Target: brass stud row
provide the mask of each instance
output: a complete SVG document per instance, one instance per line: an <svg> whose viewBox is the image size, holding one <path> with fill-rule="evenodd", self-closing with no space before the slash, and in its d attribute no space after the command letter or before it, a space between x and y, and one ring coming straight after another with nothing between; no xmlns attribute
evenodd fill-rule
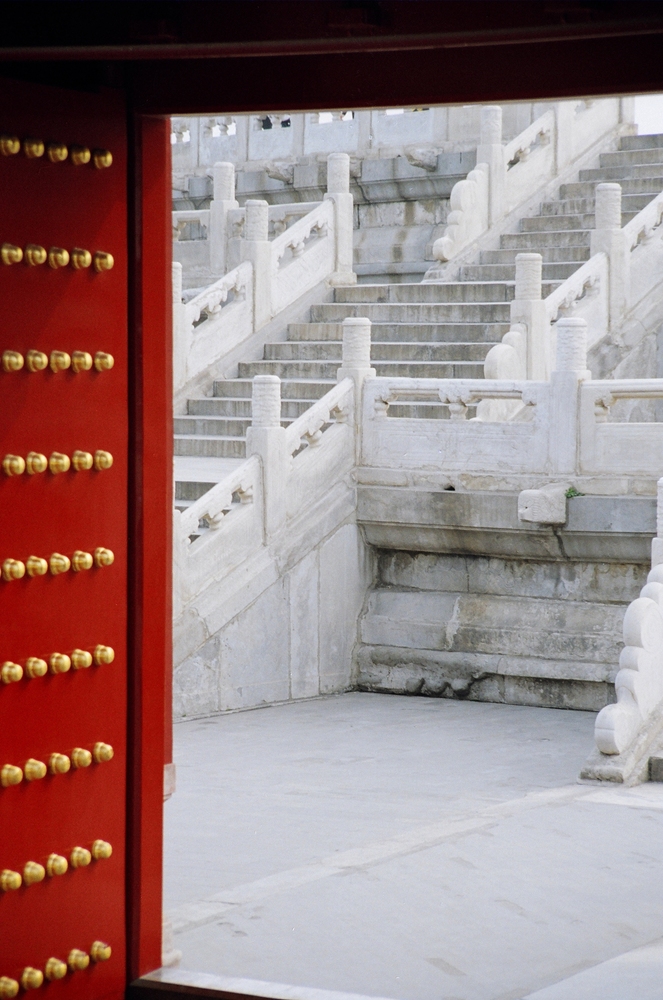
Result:
<svg viewBox="0 0 663 1000"><path fill-rule="evenodd" d="M91 864L92 860L102 860L110 858L112 854L112 844L98 838L92 844L90 849L80 846L74 847L70 854L69 859L56 853L51 853L46 860L45 865L32 860L26 863L22 873L9 869L5 869L0 872L0 890L6 892L15 891L23 886L27 887L44 881L46 877L53 877L65 874L70 866L75 869L85 867Z"/></svg>
<svg viewBox="0 0 663 1000"><path fill-rule="evenodd" d="M94 454L81 450L76 450L71 457L63 453L53 452L49 458L39 452L30 452L25 459L21 456L7 453L2 462L2 467L4 474L11 477L22 475L26 470L29 475L42 473L49 469L51 473L56 474L66 472L72 469L76 471L87 471L93 468L99 471L110 469L113 463L113 457L110 452L98 449Z"/></svg>
<svg viewBox="0 0 663 1000"><path fill-rule="evenodd" d="M36 967L26 966L21 975L20 981L4 976L0 977L0 1000L13 1000L17 995L21 987L26 991L40 988L44 984L44 979L51 981L63 979L70 972L83 971L89 967L90 961L95 962L108 961L111 957L112 951L111 946L104 942L97 940L92 943L89 953L77 948L71 949L65 961L51 956L47 961L43 972Z"/></svg>
<svg viewBox="0 0 663 1000"><path fill-rule="evenodd" d="M97 251L93 253L86 249L80 248L74 248L70 251L60 247L52 247L48 250L40 245L34 244L26 244L24 251L21 247L5 241L0 247L0 258L5 265L17 264L23 261L29 266L39 266L48 262L50 267L57 270L68 265L77 270L87 269L92 265L97 272L109 271L114 265L114 259L112 254L104 251Z"/></svg>
<svg viewBox="0 0 663 1000"><path fill-rule="evenodd" d="M22 150L27 159L40 159L46 154L47 159L54 163L61 163L69 159L75 166L86 165L92 162L95 168L102 169L110 167L113 161L112 155L109 150L95 149L91 151L88 147L77 145L68 146L62 142L52 142L46 143L42 140L33 138L27 138L22 141L16 136L4 134L0 136L0 154L7 157L17 155Z"/></svg>
<svg viewBox="0 0 663 1000"><path fill-rule="evenodd" d="M15 683L20 681L24 676L31 679L42 677L49 673L56 675L69 672L70 669L79 670L88 668L94 663L98 666L112 663L115 656L113 648L109 646L99 644L95 648L93 653L79 648L73 649L69 655L57 652L51 654L48 661L38 657L28 657L25 662L25 669L19 664L12 661L5 661L0 668L0 681L5 684Z"/></svg>
<svg viewBox="0 0 663 1000"><path fill-rule="evenodd" d="M2 367L5 372L15 372L21 370L25 365L28 371L33 372L42 371L50 367L51 371L58 372L70 369L75 373L89 371L94 367L98 372L107 371L114 367L114 357L107 352L97 351L93 359L91 354L85 351L75 350L70 354L64 351L53 351L48 355L42 351L30 349L25 357L20 352L13 350L4 350L2 357Z"/></svg>
<svg viewBox="0 0 663 1000"><path fill-rule="evenodd" d="M77 747L72 750L70 755L59 753L51 753L47 763L30 757L22 767L11 764L5 764L0 770L0 785L5 788L20 784L24 779L29 782L43 779L49 773L53 775L69 773L73 764L74 770L88 767L94 762L100 764L110 761L114 755L114 748L109 744L99 741L94 744L91 751L84 748Z"/></svg>
<svg viewBox="0 0 663 1000"><path fill-rule="evenodd" d="M97 547L93 554L77 549L70 558L62 553L52 553L48 560L37 556L31 555L26 561L10 558L5 559L2 564L2 579L8 582L24 578L27 571L28 576L33 577L46 575L50 569L51 575L58 575L72 570L76 572L88 570L95 566L99 568L108 567L114 563L114 554L110 549L103 547Z"/></svg>

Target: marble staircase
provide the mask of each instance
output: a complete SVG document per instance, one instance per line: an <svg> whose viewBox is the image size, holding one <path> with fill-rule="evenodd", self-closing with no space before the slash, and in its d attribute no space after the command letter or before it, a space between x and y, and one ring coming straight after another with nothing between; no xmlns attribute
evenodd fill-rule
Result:
<svg viewBox="0 0 663 1000"><path fill-rule="evenodd" d="M175 455L225 460L223 466L246 457L245 437L250 418L251 379L257 374L275 374L282 378L282 421L285 426L332 387L341 359L341 321L348 316L366 316L372 320L372 359L377 375L420 378L482 378L484 357L509 329L509 302L514 296L516 254L535 251L543 256L543 294L544 298L590 257L590 234L594 226L594 189L602 181L617 181L623 186L623 226L663 188L663 135L622 137L618 151L600 154L597 168L581 170L577 182L561 185L558 198L541 204L539 214L519 219L518 231L501 235L499 248L479 251L476 261L460 266L458 280L430 284L394 282L336 288L333 301L312 306L308 323L289 324L285 340L266 344L262 360L240 362L237 378L214 381L211 396L188 399L186 413L175 417ZM176 484L176 505L182 509L203 494L213 484L181 473ZM444 406L426 410L441 417L448 415Z"/></svg>

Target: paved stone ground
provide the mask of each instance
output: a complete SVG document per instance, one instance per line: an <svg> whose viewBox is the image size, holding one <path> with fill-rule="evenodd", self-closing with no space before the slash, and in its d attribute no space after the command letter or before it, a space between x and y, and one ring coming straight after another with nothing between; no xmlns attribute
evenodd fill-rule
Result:
<svg viewBox="0 0 663 1000"><path fill-rule="evenodd" d="M298 986L412 1000L658 1000L663 996L663 918L661 904L663 845L663 784L629 789L576 784L576 776L592 745L593 714L510 706L356 693L178 724L174 729L178 790L166 806L165 908L176 924L175 946L183 952L182 969Z"/></svg>

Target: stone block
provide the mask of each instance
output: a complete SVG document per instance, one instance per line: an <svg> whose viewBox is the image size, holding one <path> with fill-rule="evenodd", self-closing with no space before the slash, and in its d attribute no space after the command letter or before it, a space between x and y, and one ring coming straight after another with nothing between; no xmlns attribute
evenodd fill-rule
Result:
<svg viewBox="0 0 663 1000"><path fill-rule="evenodd" d="M289 592L290 670L291 698L313 697L319 694L319 613L318 596L319 592L318 553L315 549L288 573Z"/></svg>
<svg viewBox="0 0 663 1000"><path fill-rule="evenodd" d="M518 518L522 521L543 524L564 524L567 518L566 509L566 491L569 484L550 484L539 489L523 490L518 496Z"/></svg>

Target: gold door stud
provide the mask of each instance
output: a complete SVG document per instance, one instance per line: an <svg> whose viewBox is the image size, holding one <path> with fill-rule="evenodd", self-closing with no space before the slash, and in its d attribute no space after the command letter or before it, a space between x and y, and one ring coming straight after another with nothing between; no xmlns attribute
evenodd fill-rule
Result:
<svg viewBox="0 0 663 1000"><path fill-rule="evenodd" d="M24 885L29 886L40 882L44 880L46 876L46 871L43 865L33 861L28 861L24 867L23 874L23 879Z"/></svg>
<svg viewBox="0 0 663 1000"><path fill-rule="evenodd" d="M22 876L17 872L5 868L0 874L0 888L3 891L14 891L20 888L22 884Z"/></svg>
<svg viewBox="0 0 663 1000"><path fill-rule="evenodd" d="M29 475L37 474L45 472L48 467L48 461L45 455L35 452L30 452L26 458L26 469Z"/></svg>
<svg viewBox="0 0 663 1000"><path fill-rule="evenodd" d="M110 945L98 940L93 942L90 949L90 956L94 962L106 961L110 959L112 952Z"/></svg>
<svg viewBox="0 0 663 1000"><path fill-rule="evenodd" d="M33 244L29 244L25 246L24 257L24 262L30 266L38 266L43 264L46 262L48 255L46 249L39 245Z"/></svg>
<svg viewBox="0 0 663 1000"><path fill-rule="evenodd" d="M71 764L77 769L90 767L92 761L92 755L90 751L84 748L76 747L71 751Z"/></svg>
<svg viewBox="0 0 663 1000"><path fill-rule="evenodd" d="M8 454L5 457L2 464L4 473L9 476L15 476L23 474L25 470L25 460L20 456Z"/></svg>
<svg viewBox="0 0 663 1000"><path fill-rule="evenodd" d="M4 560L2 567L2 575L4 580L8 582L14 580L21 579L25 574L25 565L22 561L10 558Z"/></svg>
<svg viewBox="0 0 663 1000"><path fill-rule="evenodd" d="M48 260L49 266L53 269L57 269L65 267L69 264L70 258L68 251L66 249L57 247L51 247L48 252Z"/></svg>
<svg viewBox="0 0 663 1000"><path fill-rule="evenodd" d="M21 984L23 989L27 991L41 987L44 981L44 976L41 970L29 966L24 968L21 977Z"/></svg>
<svg viewBox="0 0 663 1000"><path fill-rule="evenodd" d="M20 985L18 981L6 976L2 976L0 979L0 1000L12 1000L12 998L16 997L19 991Z"/></svg>
<svg viewBox="0 0 663 1000"><path fill-rule="evenodd" d="M12 350L4 350L2 357L2 365L5 372L14 372L22 369L24 364L24 358L20 352Z"/></svg>
<svg viewBox="0 0 663 1000"><path fill-rule="evenodd" d="M23 141L23 150L26 157L30 159L40 158L44 155L45 145L42 140L32 138L28 138Z"/></svg>
<svg viewBox="0 0 663 1000"><path fill-rule="evenodd" d="M88 250L81 248L72 248L70 255L70 263L73 268L78 270L82 269L86 269L90 267L92 263L92 255Z"/></svg>
<svg viewBox="0 0 663 1000"><path fill-rule="evenodd" d="M56 853L51 853L48 858L46 866L46 870L49 877L53 877L62 875L66 873L68 869L68 862L66 858Z"/></svg>
<svg viewBox="0 0 663 1000"><path fill-rule="evenodd" d="M67 974L67 967L66 963L54 957L50 957L46 962L45 971L45 976L49 981L53 981L63 979Z"/></svg>
<svg viewBox="0 0 663 1000"><path fill-rule="evenodd" d="M77 550L73 553L72 560L72 568L74 572L84 571L92 568L94 562L92 554L81 550Z"/></svg>
<svg viewBox="0 0 663 1000"><path fill-rule="evenodd" d="M67 963L71 971L83 971L89 966L90 958L86 952L78 949L72 949L68 956Z"/></svg>
<svg viewBox="0 0 663 1000"><path fill-rule="evenodd" d="M31 657L26 660L26 667L25 672L29 678L37 678L45 676L48 671L48 665L46 661L40 658L35 657Z"/></svg>
<svg viewBox="0 0 663 1000"><path fill-rule="evenodd" d="M45 575L48 571L48 564L46 560L37 556L31 555L26 562L27 574L32 577Z"/></svg>
<svg viewBox="0 0 663 1000"><path fill-rule="evenodd" d="M47 154L50 161L54 163L64 162L67 158L69 153L67 146L63 143L59 142L50 142L47 147Z"/></svg>
<svg viewBox="0 0 663 1000"><path fill-rule="evenodd" d="M111 566L114 561L114 553L110 549L103 547L96 547L94 554L94 561L97 567L101 568Z"/></svg>
<svg viewBox="0 0 663 1000"><path fill-rule="evenodd" d="M72 352L72 370L77 373L83 371L87 371L91 370L93 363L92 357L88 352L77 350Z"/></svg>
<svg viewBox="0 0 663 1000"><path fill-rule="evenodd" d="M64 774L70 771L71 763L70 759L67 755L59 753L54 753L50 755L49 762L49 771L53 774ZM48 874L52 874L50 870Z"/></svg>
<svg viewBox="0 0 663 1000"><path fill-rule="evenodd" d="M92 665L93 659L92 654L88 651L76 648L71 652L71 659L72 665L75 670L88 668Z"/></svg>
<svg viewBox="0 0 663 1000"><path fill-rule="evenodd" d="M28 781L41 780L47 775L47 768L45 763L30 757L26 762L23 769L25 780Z"/></svg>
<svg viewBox="0 0 663 1000"><path fill-rule="evenodd" d="M71 866L74 868L86 867L91 863L92 857L91 853L88 849L78 846L71 851L70 860Z"/></svg>
<svg viewBox="0 0 663 1000"><path fill-rule="evenodd" d="M115 655L113 647L100 644L95 647L93 657L96 665L103 665L113 663Z"/></svg>
<svg viewBox="0 0 663 1000"><path fill-rule="evenodd" d="M100 351L95 352L94 365L97 371L106 371L112 369L114 365L114 359L112 355L106 352Z"/></svg>
<svg viewBox="0 0 663 1000"><path fill-rule="evenodd" d="M91 158L91 153L89 148L81 146L72 146L70 149L71 162L76 166L89 164Z"/></svg>
<svg viewBox="0 0 663 1000"><path fill-rule="evenodd" d="M53 553L49 560L50 570L53 575L57 575L69 571L71 567L70 559L67 556L60 553Z"/></svg>
<svg viewBox="0 0 663 1000"><path fill-rule="evenodd" d="M91 846L91 851L92 857L96 860L104 860L110 858L112 854L112 848L111 844L101 839L96 839Z"/></svg>
<svg viewBox="0 0 663 1000"><path fill-rule="evenodd" d="M90 470L94 463L92 454L88 452L80 450L76 450L72 456L72 464L75 471L83 471Z"/></svg>
<svg viewBox="0 0 663 1000"><path fill-rule="evenodd" d="M0 678L4 684L8 684L20 681L23 675L23 670L20 665L9 661L5 661L0 669Z"/></svg>
<svg viewBox="0 0 663 1000"><path fill-rule="evenodd" d="M94 164L97 169L109 168L113 162L113 158L111 152L108 150L96 149L93 154Z"/></svg>
<svg viewBox="0 0 663 1000"><path fill-rule="evenodd" d="M18 154L20 150L20 141L18 137L4 134L0 136L0 154L4 156L12 156Z"/></svg>
<svg viewBox="0 0 663 1000"><path fill-rule="evenodd" d="M96 742L92 752L95 762L100 763L110 761L114 755L114 751L111 745L101 742Z"/></svg>
<svg viewBox="0 0 663 1000"><path fill-rule="evenodd" d="M67 655L56 652L50 655L49 661L51 673L56 674L67 673L71 668L71 658Z"/></svg>
<svg viewBox="0 0 663 1000"><path fill-rule="evenodd" d="M30 372L43 371L48 365L48 357L45 353L34 349L32 349L27 352L27 366Z"/></svg>
<svg viewBox="0 0 663 1000"><path fill-rule="evenodd" d="M113 255L107 252L99 251L95 251L93 259L94 267L97 272L101 272L111 270L114 265L114 260Z"/></svg>
<svg viewBox="0 0 663 1000"><path fill-rule="evenodd" d="M5 764L0 770L0 784L6 788L21 783L23 779L23 773L21 768L17 766L9 764Z"/></svg>
<svg viewBox="0 0 663 1000"><path fill-rule="evenodd" d="M5 265L10 265L18 263L23 260L23 252L21 248L5 241L0 248L0 258Z"/></svg>
<svg viewBox="0 0 663 1000"><path fill-rule="evenodd" d="M71 367L71 357L67 352L53 350L50 355L50 367L53 372L65 371Z"/></svg>

